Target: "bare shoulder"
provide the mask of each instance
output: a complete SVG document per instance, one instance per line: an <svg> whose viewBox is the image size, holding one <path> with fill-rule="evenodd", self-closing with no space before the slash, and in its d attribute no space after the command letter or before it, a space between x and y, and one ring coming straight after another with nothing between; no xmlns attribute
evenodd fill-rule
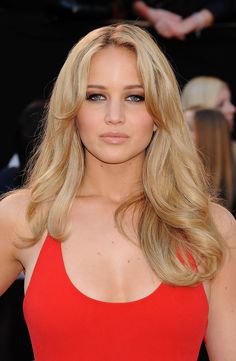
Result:
<svg viewBox="0 0 236 361"><path fill-rule="evenodd" d="M216 204L211 204L210 209L212 218L218 230L226 244L226 250L224 260L215 277L210 283L210 294L209 309L208 326L206 335L208 355L210 360L218 361L225 360L235 360L236 346L235 340L236 334L236 284L235 280L236 268L236 222L234 216L227 210L223 207Z"/></svg>
<svg viewBox="0 0 236 361"><path fill-rule="evenodd" d="M10 192L3 196L0 203L1 207L7 206L11 206L23 205L27 206L28 203L30 198L30 191L26 189L21 189L11 192Z"/></svg>
<svg viewBox="0 0 236 361"><path fill-rule="evenodd" d="M24 233L23 236L25 236L28 232L27 222L26 217L27 208L29 203L30 195L29 190L20 190L12 193L1 199L0 204L0 221L1 233L7 233L8 237L12 238L17 238L17 234Z"/></svg>
<svg viewBox="0 0 236 361"><path fill-rule="evenodd" d="M29 199L29 193L26 191L17 191L2 199L0 203L0 257L0 295L6 290L17 277L19 273L23 271L23 265L19 257L19 246L22 241L22 237L27 237L29 236L26 218L26 212Z"/></svg>
<svg viewBox="0 0 236 361"><path fill-rule="evenodd" d="M221 235L225 241L228 246L235 246L236 248L236 221L234 217L231 212L230 213L227 209L220 205L215 203L211 203L210 208L210 213L213 221L218 231Z"/></svg>
<svg viewBox="0 0 236 361"><path fill-rule="evenodd" d="M232 276L236 274L236 221L234 217L228 210L221 206L216 204L211 204L211 213L213 221L224 242L224 256L223 261L217 272L216 277L211 281L212 287L212 295L217 294L217 299L218 299L225 294L225 289L231 290L234 294L236 300L236 285L234 279Z"/></svg>

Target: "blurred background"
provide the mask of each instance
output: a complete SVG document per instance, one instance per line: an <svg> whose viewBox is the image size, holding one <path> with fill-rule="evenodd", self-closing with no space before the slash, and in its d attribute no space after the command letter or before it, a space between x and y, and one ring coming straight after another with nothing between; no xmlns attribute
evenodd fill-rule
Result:
<svg viewBox="0 0 236 361"><path fill-rule="evenodd" d="M168 1L146 1L145 7L135 8L133 2L125 0L109 1L101 1L23 0L0 1L0 33L1 55L0 61L1 97L0 165L0 193L21 185L24 178L23 172L34 145L35 138L39 133L39 123L56 77L67 56L68 52L75 43L90 30L105 25L123 21L127 21L146 28L154 37L172 65L181 90L193 78L199 76L210 76L219 78L228 84L230 91L232 104L236 104L236 54L234 50L236 42L236 29L235 6L234 1L230 2L231 7L225 12L227 1L216 1L216 14L213 10L213 18L207 26L201 25L201 19L198 15L199 24L181 39L174 36L166 36L155 25L155 9L163 9L186 18L204 9L206 4L198 1L186 3L194 4L187 9L183 1ZM33 361L33 356L27 329L24 323L22 312L23 292L23 276L21 276L0 299L0 360L5 361L21 360L26 361ZM229 136L232 141L236 141L236 133L234 118ZM208 360L203 346L198 360ZM202 109L204 104L198 104Z"/></svg>

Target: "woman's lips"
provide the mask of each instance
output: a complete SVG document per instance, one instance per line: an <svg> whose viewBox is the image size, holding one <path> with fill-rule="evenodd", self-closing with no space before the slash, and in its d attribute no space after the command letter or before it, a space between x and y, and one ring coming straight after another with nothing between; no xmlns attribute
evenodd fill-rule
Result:
<svg viewBox="0 0 236 361"><path fill-rule="evenodd" d="M128 135L124 133L114 132L107 132L109 133L104 133L100 135L100 137L105 143L114 144L121 144L125 142L126 142L129 137Z"/></svg>

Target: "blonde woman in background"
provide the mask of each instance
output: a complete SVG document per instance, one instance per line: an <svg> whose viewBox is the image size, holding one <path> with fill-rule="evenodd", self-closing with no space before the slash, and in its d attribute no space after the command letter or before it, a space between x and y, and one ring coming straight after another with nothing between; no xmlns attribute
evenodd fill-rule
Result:
<svg viewBox="0 0 236 361"><path fill-rule="evenodd" d="M190 79L182 89L182 102L184 110L198 107L203 108L216 109L222 112L226 119L227 120L230 132L232 132L234 127L234 117L236 109L231 99L231 92L228 84L224 81L219 78L211 76L200 76ZM236 141L232 140L233 151L234 165L236 171Z"/></svg>
<svg viewBox="0 0 236 361"><path fill-rule="evenodd" d="M25 289L24 312L33 346L36 361L95 360L132 361L155 360L195 361L204 336L211 361L232 361L236 353L236 288L234 275L236 271L235 220L226 209L211 202L201 164L192 144L183 116L179 92L175 77L165 57L149 34L140 28L132 25L120 24L94 30L78 42L71 51L56 81L49 105L44 137L24 188L3 199L0 205L0 294L5 291L21 271L25 271Z"/></svg>
<svg viewBox="0 0 236 361"><path fill-rule="evenodd" d="M228 84L222 80L216 77L208 76L198 76L188 81L182 90L182 100L183 108L187 109L195 107L208 108L216 109L222 112L227 120L230 131L232 131L234 126L234 117L236 109L232 103L231 96L231 92Z"/></svg>

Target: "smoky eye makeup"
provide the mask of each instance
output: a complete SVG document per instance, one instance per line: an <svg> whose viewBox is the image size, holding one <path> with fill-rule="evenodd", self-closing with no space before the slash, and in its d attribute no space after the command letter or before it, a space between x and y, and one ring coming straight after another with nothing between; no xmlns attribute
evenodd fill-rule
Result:
<svg viewBox="0 0 236 361"><path fill-rule="evenodd" d="M145 99L146 98L142 95L134 94L132 94L128 96L125 98L129 101L134 102L143 102Z"/></svg>
<svg viewBox="0 0 236 361"><path fill-rule="evenodd" d="M105 96L99 93L90 93L86 94L86 100L91 101L100 101L105 100Z"/></svg>

